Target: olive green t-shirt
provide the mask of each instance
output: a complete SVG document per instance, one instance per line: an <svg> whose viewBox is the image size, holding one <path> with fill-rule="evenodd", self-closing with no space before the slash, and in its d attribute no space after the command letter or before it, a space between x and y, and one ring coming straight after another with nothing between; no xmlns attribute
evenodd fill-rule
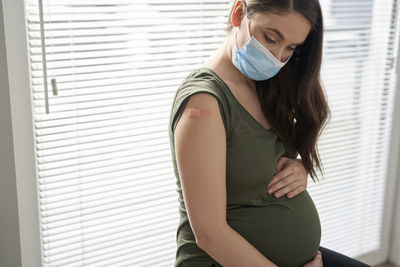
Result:
<svg viewBox="0 0 400 267"><path fill-rule="evenodd" d="M267 185L272 179L277 163L282 156L290 157L283 144L273 129L267 129L263 126L240 104L224 81L212 70L208 68L202 67L194 70L186 77L176 91L171 110L169 128L169 137L173 164L177 187L180 219L176 235L177 245L175 267L186 266L194 267L201 266L222 266L197 245L187 215L178 172L175 154L174 135L175 127L190 96L202 92L210 94L217 99L226 134L226 183L227 205L226 215L227 223L268 259L281 267L295 267L302 266L313 259L319 247L321 238L321 230L320 219L316 208L307 190L290 199L285 196L278 198L267 193Z"/></svg>

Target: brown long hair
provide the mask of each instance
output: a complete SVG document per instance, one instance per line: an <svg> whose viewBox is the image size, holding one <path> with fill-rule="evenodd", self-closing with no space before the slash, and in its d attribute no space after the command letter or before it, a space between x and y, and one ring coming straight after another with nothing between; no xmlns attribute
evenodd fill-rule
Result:
<svg viewBox="0 0 400 267"><path fill-rule="evenodd" d="M268 12L279 14L295 11L303 15L311 24L311 30L304 43L296 48L293 55L276 76L264 81L256 81L257 94L263 111L269 122L285 146L290 156L296 158L300 154L304 167L314 181L316 176L314 165L322 172L317 145L317 140L331 115L320 79L323 43L323 20L321 8L318 0L247 0L245 15L250 19L256 12ZM230 33L233 28L231 17L236 1L235 0L230 13L225 31Z"/></svg>

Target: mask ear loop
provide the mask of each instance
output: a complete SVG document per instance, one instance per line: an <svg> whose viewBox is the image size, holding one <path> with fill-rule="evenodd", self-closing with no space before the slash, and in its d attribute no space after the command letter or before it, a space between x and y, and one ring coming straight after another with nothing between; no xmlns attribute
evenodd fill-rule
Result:
<svg viewBox="0 0 400 267"><path fill-rule="evenodd" d="M247 27L248 35L249 39L251 39L250 30L249 20L246 16L247 23Z"/></svg>

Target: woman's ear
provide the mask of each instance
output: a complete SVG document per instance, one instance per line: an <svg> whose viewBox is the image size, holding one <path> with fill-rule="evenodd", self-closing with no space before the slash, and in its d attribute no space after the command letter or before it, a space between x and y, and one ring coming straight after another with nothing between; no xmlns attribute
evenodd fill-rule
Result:
<svg viewBox="0 0 400 267"><path fill-rule="evenodd" d="M244 7L245 7L242 1L240 0L238 0L235 4L231 17L231 19L233 26L238 27L239 27L243 17L244 11Z"/></svg>

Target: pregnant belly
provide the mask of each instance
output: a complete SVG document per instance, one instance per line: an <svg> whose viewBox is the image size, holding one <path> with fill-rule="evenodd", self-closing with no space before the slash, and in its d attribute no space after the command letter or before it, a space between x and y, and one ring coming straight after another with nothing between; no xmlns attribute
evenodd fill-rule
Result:
<svg viewBox="0 0 400 267"><path fill-rule="evenodd" d="M277 199L273 196L268 197L265 203L261 206L240 206L227 210L227 221L230 226L241 235L260 252L271 261L281 267L293 267L302 266L313 259L319 247L321 238L321 230L320 219L316 208L307 190L288 200L285 196Z"/></svg>

